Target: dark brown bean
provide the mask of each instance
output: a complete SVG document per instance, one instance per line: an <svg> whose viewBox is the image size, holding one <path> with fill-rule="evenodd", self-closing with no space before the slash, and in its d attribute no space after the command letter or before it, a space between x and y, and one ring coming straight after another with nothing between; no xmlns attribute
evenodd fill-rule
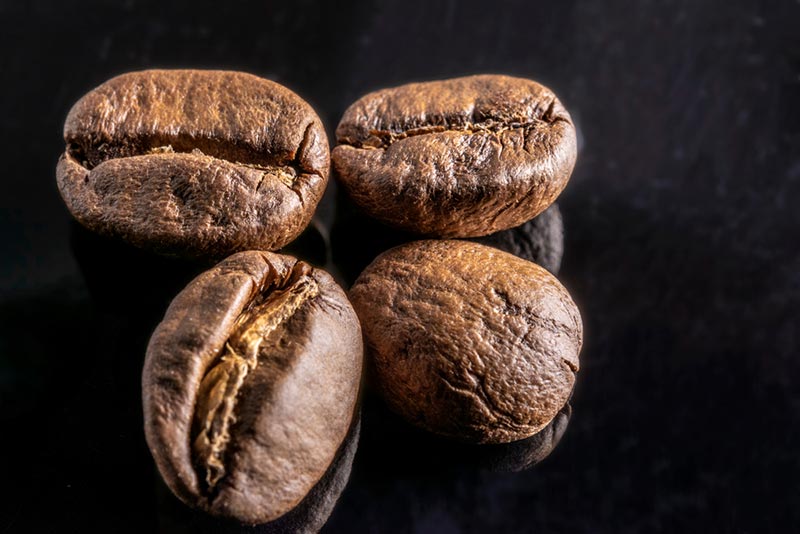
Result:
<svg viewBox="0 0 800 534"><path fill-rule="evenodd" d="M326 273L287 256L260 252L246 252L234 255L195 279L175 298L149 344L143 374L145 434L153 456L166 484L186 503L218 515L253 524L274 520L293 508L324 474L349 428L359 388L363 347L358 320L343 292Z"/></svg>
<svg viewBox="0 0 800 534"><path fill-rule="evenodd" d="M550 90L530 80L496 75L481 75L441 81L409 84L368 94L349 107L336 129L337 146L331 155L335 174L356 204L372 217L408 231L440 237L474 237L521 225L547 208L565 187L576 160L576 135L570 116Z"/></svg>
<svg viewBox="0 0 800 534"><path fill-rule="evenodd" d="M109 80L75 103L66 120L63 134L68 147L57 166L57 184L69 210L81 224L99 233L119 237L139 247L165 253L196 257L221 257L237 251L249 249L276 250L295 238L307 225L328 181L329 151L324 128L311 107L291 91L279 84L241 72L185 70L151 70L125 74Z"/></svg>
<svg viewBox="0 0 800 534"><path fill-rule="evenodd" d="M374 384L390 407L410 422L436 433L477 443L503 443L530 437L548 424L568 401L579 365L578 356L582 343L582 324L578 310L564 287L547 271L533 263L489 247L465 241L418 241L392 249L378 257L357 279L349 294L363 326Z"/></svg>

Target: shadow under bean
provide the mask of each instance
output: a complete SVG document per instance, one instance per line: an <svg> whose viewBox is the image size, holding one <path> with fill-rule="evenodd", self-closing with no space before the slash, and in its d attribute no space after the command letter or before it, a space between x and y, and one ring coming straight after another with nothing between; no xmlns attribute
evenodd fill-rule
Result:
<svg viewBox="0 0 800 534"><path fill-rule="evenodd" d="M534 435L519 441L502 444L478 445L461 442L439 436L411 425L390 410L374 391L365 396L363 418L365 422L360 459L377 476L389 476L393 473L416 473L425 475L454 473L466 470L496 472L518 472L532 468L550 455L557 446L566 431L572 412L571 404L567 403L547 426Z"/></svg>
<svg viewBox="0 0 800 534"><path fill-rule="evenodd" d="M337 215L332 228L330 237L333 263L341 274L343 284L348 288L363 270L380 254L394 247L426 237L393 228L368 217L357 208L344 194L339 193ZM517 227L469 240L497 248L538 264L554 274L558 275L564 248L564 229L562 217L557 204L553 204L539 216Z"/></svg>

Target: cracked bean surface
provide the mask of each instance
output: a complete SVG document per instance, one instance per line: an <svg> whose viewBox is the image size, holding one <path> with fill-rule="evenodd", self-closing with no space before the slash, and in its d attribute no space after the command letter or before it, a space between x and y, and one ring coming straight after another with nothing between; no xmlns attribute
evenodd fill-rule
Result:
<svg viewBox="0 0 800 534"><path fill-rule="evenodd" d="M359 322L345 295L328 274L291 257L263 252L242 252L227 259L191 282L174 300L148 345L142 384L146 439L161 474L172 491L189 505L248 524L264 523L278 518L296 506L325 473L349 429L355 408L361 373L363 350Z"/></svg>
<svg viewBox="0 0 800 534"><path fill-rule="evenodd" d="M67 147L57 166L57 184L71 214L88 229L122 239L142 248L191 257L220 257L245 249L275 250L293 240L307 225L325 189L328 177L329 149L323 126L312 108L294 93L279 84L241 72L190 70L150 70L119 75L89 92L74 105L65 121L64 136Z"/></svg>
<svg viewBox="0 0 800 534"><path fill-rule="evenodd" d="M576 135L570 116L553 92L534 81L498 75L480 75L440 81L408 84L367 94L347 109L336 130L337 145L331 154L335 174L350 196L368 215L405 230L438 237L476 237L521 225L546 209L566 186L576 160Z"/></svg>
<svg viewBox="0 0 800 534"><path fill-rule="evenodd" d="M502 443L523 439L536 433L550 422L569 399L575 380L582 341L582 325L579 311L564 287L549 272L533 263L483 245L462 241L417 241L387 251L366 268L349 291L364 330L373 382L390 407L409 421L435 433L477 443Z"/></svg>

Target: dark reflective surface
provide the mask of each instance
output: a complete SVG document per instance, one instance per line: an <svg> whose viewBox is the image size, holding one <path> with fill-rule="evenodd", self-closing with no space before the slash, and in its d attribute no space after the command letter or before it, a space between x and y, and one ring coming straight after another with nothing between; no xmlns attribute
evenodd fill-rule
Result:
<svg viewBox="0 0 800 534"><path fill-rule="evenodd" d="M533 219L517 227L501 231L485 236L472 239L473 241L500 249L532 262L536 263L556 275L559 271L564 251L564 228L562 215L557 203L554 203L543 212Z"/></svg>
<svg viewBox="0 0 800 534"><path fill-rule="evenodd" d="M365 404L363 436L349 483L323 532L592 532L794 532L800 522L800 387L797 326L800 315L800 104L800 38L796 29L800 4L786 1L497 2L195 2L183 4L136 0L118 2L0 2L0 44L3 48L0 136L4 166L0 204L0 407L5 482L0 511L1 532L152 532L158 529L157 481L142 432L139 380L146 341L172 295L151 293L131 276L160 282L161 270L149 268L110 278L103 294L83 279L70 242L70 219L56 191L54 170L66 111L84 92L119 72L148 67L219 67L245 70L285 83L314 105L331 133L346 106L367 91L404 82L480 72L501 72L534 78L552 87L573 115L582 146L573 178L559 201L566 231L560 278L575 298L585 319L586 337L569 426L557 448L534 468L511 474L407 455L408 442L385 430L379 403ZM335 203L329 201L318 214L329 230Z"/></svg>
<svg viewBox="0 0 800 534"><path fill-rule="evenodd" d="M318 218L314 218L302 233L294 241L290 243L278 252L300 258L309 263L317 267L326 267L330 261L330 247L328 230ZM320 206L321 210L327 207L327 202L325 202Z"/></svg>
<svg viewBox="0 0 800 534"><path fill-rule="evenodd" d="M119 241L92 233L76 222L70 221L70 246L90 295L95 303L104 313L123 316L134 315L137 320L158 321L163 315L172 298L196 276L218 263L212 260L190 260L153 254ZM317 220L313 220L294 242L278 252L300 258L314 266L325 267L328 261L329 251L327 232Z"/></svg>
<svg viewBox="0 0 800 534"><path fill-rule="evenodd" d="M359 467L370 470L371 476L384 477L388 480L400 474L404 477L413 472L422 477L433 476L449 476L466 473L480 474L520 472L532 468L551 454L567 430L572 411L570 404L565 405L548 425L531 437L511 443L487 445L469 444L438 436L410 425L399 416L391 412L375 393L367 393L364 404L364 421L363 446L359 454Z"/></svg>
<svg viewBox="0 0 800 534"><path fill-rule="evenodd" d="M417 240L430 238L387 226L366 216L340 190L336 205L337 215L333 223L330 235L333 268L341 275L343 285L350 286L362 271L380 254L391 248ZM560 209L554 204L534 219L514 228L470 240L497 248L538 264L555 274L559 272L564 246L564 227Z"/></svg>
<svg viewBox="0 0 800 534"><path fill-rule="evenodd" d="M156 255L139 249L122 242L94 234L76 222L70 221L70 246L91 298L103 315L114 315L155 324L160 320L173 297L180 291L197 275L215 264L210 261L194 261Z"/></svg>

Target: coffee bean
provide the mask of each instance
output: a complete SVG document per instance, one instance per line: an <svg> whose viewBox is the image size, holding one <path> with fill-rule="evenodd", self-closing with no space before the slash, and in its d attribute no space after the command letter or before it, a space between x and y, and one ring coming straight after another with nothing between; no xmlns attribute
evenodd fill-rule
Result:
<svg viewBox="0 0 800 534"><path fill-rule="evenodd" d="M63 128L67 149L57 164L57 181L62 197L73 216L87 228L158 252L194 257L220 257L245 249L276 250L295 238L307 224L326 187L329 164L329 149L322 123L309 105L284 86L245 73L221 71L176 70L152 70L125 74L110 80L88 93L73 106Z"/></svg>
<svg viewBox="0 0 800 534"><path fill-rule="evenodd" d="M550 274L538 265L475 242L452 241L419 241L398 247L379 256L358 278L349 293L364 330L373 384L392 409L410 422L435 433L477 443L503 443L530 437L548 424L566 403L574 385L582 339L582 324L578 310L564 287Z"/></svg>
<svg viewBox="0 0 800 534"><path fill-rule="evenodd" d="M565 187L576 160L576 135L569 114L550 90L530 80L494 75L483 75L441 81L411 84L367 94L348 108L336 130L337 146L331 155L335 174L354 202L372 217L406 230L438 237L474 237L521 225L547 208Z"/></svg>
<svg viewBox="0 0 800 534"><path fill-rule="evenodd" d="M344 293L326 273L288 256L253 251L235 254L195 279L174 299L148 345L142 384L146 438L157 465L168 487L186 504L251 525L274 520L293 508L323 476L350 427L359 387L363 352L359 322Z"/></svg>
<svg viewBox="0 0 800 534"><path fill-rule="evenodd" d="M543 267L553 274L558 274L563 256L564 242L564 227L561 213L557 204L554 203L532 220L520 226L478 238L472 238L476 242L494 247L535 263Z"/></svg>

